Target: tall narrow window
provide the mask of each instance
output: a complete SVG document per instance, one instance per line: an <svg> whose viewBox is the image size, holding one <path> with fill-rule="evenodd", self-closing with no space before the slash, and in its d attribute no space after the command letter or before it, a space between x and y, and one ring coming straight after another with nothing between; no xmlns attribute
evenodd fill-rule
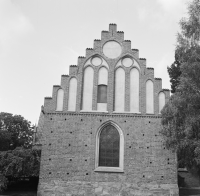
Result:
<svg viewBox="0 0 200 196"><path fill-rule="evenodd" d="M119 167L119 151L120 139L119 134L115 127L109 125L105 127L104 127L100 134L99 143L99 166L112 167Z"/></svg>
<svg viewBox="0 0 200 196"><path fill-rule="evenodd" d="M118 125L111 121L107 121L109 122L104 123L101 128L97 131L96 142L96 152L95 167L95 171L114 172L123 172L124 156L124 138L122 130L120 129Z"/></svg>
<svg viewBox="0 0 200 196"><path fill-rule="evenodd" d="M75 111L76 109L76 104L77 88L77 79L75 78L71 78L69 84L69 91L68 106L68 111Z"/></svg>
<svg viewBox="0 0 200 196"><path fill-rule="evenodd" d="M87 67L84 71L84 77L83 92L82 109L83 110L90 111L92 110L92 106L93 90L93 85L94 71L92 67Z"/></svg>
<svg viewBox="0 0 200 196"><path fill-rule="evenodd" d="M138 113L139 111L139 72L136 68L132 68L134 69L131 69L130 74L130 112L133 112Z"/></svg>
<svg viewBox="0 0 200 196"><path fill-rule="evenodd" d="M57 92L57 100L56 111L63 111L63 105L64 93L63 89L59 89Z"/></svg>
<svg viewBox="0 0 200 196"><path fill-rule="evenodd" d="M153 114L154 112L154 93L153 82L150 80L149 79L146 83L146 113L150 113Z"/></svg>
<svg viewBox="0 0 200 196"><path fill-rule="evenodd" d="M115 102L115 111L120 112L124 112L125 104L125 72L122 68L118 68L115 73L115 100L114 98Z"/></svg>
<svg viewBox="0 0 200 196"><path fill-rule="evenodd" d="M161 111L163 108L165 104L165 96L164 92L160 92L159 95L159 113L161 113Z"/></svg>
<svg viewBox="0 0 200 196"><path fill-rule="evenodd" d="M107 91L108 75L108 70L104 67L103 67L99 69L98 80L98 84L97 101L97 110L100 111L107 111Z"/></svg>

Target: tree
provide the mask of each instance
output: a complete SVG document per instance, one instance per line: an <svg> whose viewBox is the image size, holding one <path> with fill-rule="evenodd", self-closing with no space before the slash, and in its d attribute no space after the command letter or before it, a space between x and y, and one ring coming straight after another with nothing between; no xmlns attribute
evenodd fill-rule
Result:
<svg viewBox="0 0 200 196"><path fill-rule="evenodd" d="M180 81L180 77L181 73L180 67L181 63L179 59L180 58L178 54L175 54L175 60L173 64L169 67L167 67L168 73L170 77L171 87L171 92L174 93L176 92L176 89Z"/></svg>
<svg viewBox="0 0 200 196"><path fill-rule="evenodd" d="M190 51L187 51L194 47L199 45L200 31L200 25L199 27L200 21L200 5L199 0L193 0L193 1L188 7L188 11L189 17L188 19L184 18L180 21L181 31L181 33L178 33L177 41L177 45L175 53L175 60L173 64L169 67L168 68L167 67L170 78L171 86L171 93L175 93L177 87L180 81L181 71L181 64L183 64L188 61L188 58L190 54Z"/></svg>
<svg viewBox="0 0 200 196"><path fill-rule="evenodd" d="M165 137L165 141L168 148L175 150L178 154L179 164L183 165L189 168L193 168L195 167L200 177L200 0L193 0L188 7L188 12L189 16L187 19L185 18L180 21L181 31L178 35L177 40L176 54L178 58L180 71L175 68L170 68L170 72L174 72L176 73L171 73L170 77L173 79L171 76L177 76L176 81L175 88L173 89L175 93L171 97L169 102L165 106L162 111L162 132Z"/></svg>
<svg viewBox="0 0 200 196"><path fill-rule="evenodd" d="M0 152L0 169L1 173L0 177L1 181L0 186L0 191L6 188L8 181L9 183L8 179L11 178L16 181L20 178L28 177L29 178L34 177L38 177L39 175L40 161L41 154L41 150L37 149L25 149L22 147L18 147L13 150L3 151Z"/></svg>
<svg viewBox="0 0 200 196"><path fill-rule="evenodd" d="M39 170L40 162L41 150L35 149L25 149L21 147L18 147L13 150L5 151L0 152L0 171L1 169L3 175L7 177L11 176L16 178L23 177L32 177L39 176Z"/></svg>
<svg viewBox="0 0 200 196"><path fill-rule="evenodd" d="M31 149L34 128L29 121L28 121L23 117L19 115L15 115L8 113L2 112L0 115L0 191L6 188L10 178L15 179L16 182L18 178L27 177L38 177L39 175L40 158L41 154L41 150L35 149Z"/></svg>
<svg viewBox="0 0 200 196"><path fill-rule="evenodd" d="M28 148L31 146L32 142L32 138L33 134L34 126L31 126L31 123L19 115L14 115L9 113L1 112L0 115L0 151L3 150L9 150L14 149L17 147L22 146L26 148Z"/></svg>

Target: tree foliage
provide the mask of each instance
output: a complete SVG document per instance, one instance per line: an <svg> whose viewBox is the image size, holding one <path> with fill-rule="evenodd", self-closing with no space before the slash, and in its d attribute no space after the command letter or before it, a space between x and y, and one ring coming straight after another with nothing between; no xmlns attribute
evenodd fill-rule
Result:
<svg viewBox="0 0 200 196"><path fill-rule="evenodd" d="M41 150L37 149L25 149L22 147L18 147L13 150L4 151L0 151L0 169L1 173L0 177L1 181L0 186L0 191L6 188L6 186L8 182L7 178L10 177L16 179L26 177L30 178L31 177L38 177L39 175L40 164Z"/></svg>
<svg viewBox="0 0 200 196"><path fill-rule="evenodd" d="M175 54L175 60L173 64L169 67L167 67L168 73L170 77L171 87L171 92L174 93L176 92L176 89L180 81L180 77L181 73L180 67L181 63L179 59L180 58L178 54Z"/></svg>
<svg viewBox="0 0 200 196"><path fill-rule="evenodd" d="M170 101L166 104L162 111L162 132L165 136L166 142L167 147L176 150L178 153L179 163L189 168L193 167L197 167L200 176L200 47L199 43L200 39L200 0L193 0L188 7L188 11L189 17L185 18L180 21L181 31L178 35L177 42L176 53L178 61L178 69L174 68L168 68L172 84L173 76L175 76L177 83L174 83L175 88L173 89L175 93L171 97Z"/></svg>
<svg viewBox="0 0 200 196"><path fill-rule="evenodd" d="M167 67L170 78L171 86L171 93L175 93L180 81L180 77L182 72L181 69L181 65L188 61L189 54L190 56L190 51L187 51L194 47L199 45L200 31L200 5L199 0L194 0L189 4L188 9L188 13L189 17L181 19L180 23L181 31L182 32L178 33L177 40L177 45L175 53L175 60L173 64L169 67L168 68Z"/></svg>
<svg viewBox="0 0 200 196"><path fill-rule="evenodd" d="M5 189L8 182L8 177L14 178L27 177L32 177L39 176L40 154L40 150L35 150L30 148L32 145L32 140L33 136L34 126L32 126L30 122L25 119L20 115L14 115L9 113L1 112L0 115L0 183L0 192L4 187Z"/></svg>
<svg viewBox="0 0 200 196"><path fill-rule="evenodd" d="M22 147L28 148L31 146L32 142L32 138L33 134L34 126L31 126L31 123L19 115L14 115L9 113L1 112L0 115L0 150L11 150L16 148L17 147L24 146Z"/></svg>
<svg viewBox="0 0 200 196"><path fill-rule="evenodd" d="M18 177L32 177L39 176L39 170L40 162L41 150L35 149L25 149L21 147L17 147L16 149L7 151L1 151L0 154L0 171L1 169L3 175L7 177L10 176L17 178Z"/></svg>

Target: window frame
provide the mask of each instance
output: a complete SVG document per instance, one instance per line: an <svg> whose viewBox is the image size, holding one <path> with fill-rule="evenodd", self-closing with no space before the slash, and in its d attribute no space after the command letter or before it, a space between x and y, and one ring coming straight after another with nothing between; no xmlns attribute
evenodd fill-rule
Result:
<svg viewBox="0 0 200 196"><path fill-rule="evenodd" d="M101 125L97 131L96 136L96 144L95 161L95 172L113 172L120 173L124 172L124 136L122 131L120 127L115 123L111 121L107 121ZM119 154L119 167L107 167L99 166L99 144L100 134L103 128L109 125L115 127L119 134L120 139Z"/></svg>

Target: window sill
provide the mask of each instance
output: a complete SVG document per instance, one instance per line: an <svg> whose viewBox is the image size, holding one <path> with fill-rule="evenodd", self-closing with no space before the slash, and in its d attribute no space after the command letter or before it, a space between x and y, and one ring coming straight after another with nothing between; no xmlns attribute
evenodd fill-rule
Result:
<svg viewBox="0 0 200 196"><path fill-rule="evenodd" d="M121 111L113 111L113 113L126 114L141 114L141 112L133 112L123 111L125 112Z"/></svg>
<svg viewBox="0 0 200 196"><path fill-rule="evenodd" d="M122 169L118 167L98 167L93 171L98 172L108 172L119 173L123 173L124 172L123 169Z"/></svg>
<svg viewBox="0 0 200 196"><path fill-rule="evenodd" d="M81 110L80 112L94 113L108 113L108 111L104 111L92 110L91 111L85 110Z"/></svg>

